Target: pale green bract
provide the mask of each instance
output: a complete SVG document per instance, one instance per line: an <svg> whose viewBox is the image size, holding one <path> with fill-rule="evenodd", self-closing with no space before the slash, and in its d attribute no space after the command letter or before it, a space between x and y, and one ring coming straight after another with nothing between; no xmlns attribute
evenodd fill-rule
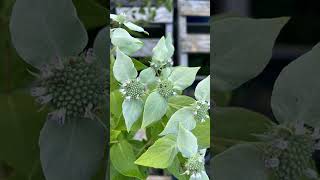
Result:
<svg viewBox="0 0 320 180"><path fill-rule="evenodd" d="M198 84L195 90L195 98L200 101L205 101L210 102L210 74L209 76L205 78L205 79L198 83Z"/></svg>
<svg viewBox="0 0 320 180"><path fill-rule="evenodd" d="M137 70L136 70L132 61L131 58L126 55L118 48L117 47L116 54L117 52L116 59L116 60L114 64L113 71L115 77L117 81L123 83L127 80L133 79L137 77Z"/></svg>
<svg viewBox="0 0 320 180"><path fill-rule="evenodd" d="M161 96L158 92L152 92L148 97L146 101L144 109L142 127L140 128L144 128L157 121L161 119L165 114L167 110L167 106L168 104L165 98Z"/></svg>
<svg viewBox="0 0 320 180"><path fill-rule="evenodd" d="M200 68L198 67L176 67L173 71L171 75L170 75L168 79L173 82L175 88L179 90L183 90L192 84L194 81L197 73Z"/></svg>
<svg viewBox="0 0 320 180"><path fill-rule="evenodd" d="M113 45L117 47L123 52L128 55L131 55L138 51L140 49L141 49L144 43L138 39L135 38L130 35L125 29L119 28L114 28L116 29L111 29L111 41Z"/></svg>
<svg viewBox="0 0 320 180"><path fill-rule="evenodd" d="M185 128L180 124L179 127L178 135L177 140L177 145L179 150L182 154L184 157L189 158L196 154L198 149L197 140L197 139L190 131Z"/></svg>
<svg viewBox="0 0 320 180"><path fill-rule="evenodd" d="M171 117L168 122L165 128L160 134L161 136L169 134L177 134L179 129L179 124L181 125L188 130L191 130L195 128L196 126L196 122L194 119L192 111L190 107L184 107L175 112Z"/></svg>
<svg viewBox="0 0 320 180"><path fill-rule="evenodd" d="M123 13L119 15L111 14L110 15L110 19L112 19L112 20L124 25L131 30L134 31L138 32L142 32L149 35L150 34L141 27L133 23L128 21L127 16Z"/></svg>

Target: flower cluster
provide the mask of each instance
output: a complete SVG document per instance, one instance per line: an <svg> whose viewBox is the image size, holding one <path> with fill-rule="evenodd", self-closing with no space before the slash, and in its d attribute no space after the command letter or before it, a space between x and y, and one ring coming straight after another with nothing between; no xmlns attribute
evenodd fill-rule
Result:
<svg viewBox="0 0 320 180"><path fill-rule="evenodd" d="M94 118L92 111L99 106L106 95L105 91L107 83L105 78L106 74L99 66L96 62L93 62L94 58L95 57L88 53L87 54L76 57L57 58L55 66L50 69L48 67L43 69L37 83L37 87L32 88L31 93L33 96L37 97L36 101L42 105L49 104L54 111L48 114L48 119L57 121L62 125L65 121L83 117L88 118Z"/></svg>
<svg viewBox="0 0 320 180"><path fill-rule="evenodd" d="M162 96L167 99L168 98L172 96L173 96L177 95L177 93L175 89L174 88L174 87L173 83L168 80L160 80L159 78L159 82L157 88L158 93Z"/></svg>
<svg viewBox="0 0 320 180"><path fill-rule="evenodd" d="M210 108L210 103L205 101L197 101L194 106L193 109L194 107L194 112L195 120L199 122L203 122L207 119L209 119L208 111Z"/></svg>
<svg viewBox="0 0 320 180"><path fill-rule="evenodd" d="M197 153L187 160L186 165L185 163L186 172L185 170L184 174L190 175L190 180L199 180L206 179L207 177L205 169L205 161L204 157L205 153L205 150L199 150L201 151Z"/></svg>
<svg viewBox="0 0 320 180"><path fill-rule="evenodd" d="M286 180L288 179L293 180L297 180L301 177L305 176L311 179L317 179L317 174L315 170L312 170L312 155L314 151L315 141L311 134L307 132L303 133L299 132L300 130L278 126L268 135L270 138L264 150L265 158L265 164L267 168L271 169L275 176L280 180Z"/></svg>
<svg viewBox="0 0 320 180"><path fill-rule="evenodd" d="M139 99L145 94L146 88L145 84L141 83L139 78L135 78L137 79L133 79L125 81L121 86L120 92L124 95L125 99L129 100L132 99Z"/></svg>

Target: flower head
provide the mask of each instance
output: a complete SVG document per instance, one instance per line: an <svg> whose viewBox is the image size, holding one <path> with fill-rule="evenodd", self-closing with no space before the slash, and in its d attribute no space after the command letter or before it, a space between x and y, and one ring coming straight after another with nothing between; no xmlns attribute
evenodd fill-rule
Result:
<svg viewBox="0 0 320 180"><path fill-rule="evenodd" d="M94 57L92 51L87 51L86 53L76 57L65 57L56 62L50 69L47 67L43 69L36 87L31 89L31 95L37 97L37 102L42 105L47 104L53 111L48 115L48 119L55 120L62 124L67 120L74 119L81 117L87 117L91 118L93 117L90 113L93 108L101 105L102 101L106 95L105 89L106 83L106 72L94 61ZM63 62L63 65L59 64Z"/></svg>

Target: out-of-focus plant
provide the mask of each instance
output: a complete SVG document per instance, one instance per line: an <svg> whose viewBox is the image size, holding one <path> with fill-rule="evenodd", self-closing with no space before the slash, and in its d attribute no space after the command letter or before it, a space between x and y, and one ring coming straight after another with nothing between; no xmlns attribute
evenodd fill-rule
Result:
<svg viewBox="0 0 320 180"><path fill-rule="evenodd" d="M220 16L211 23L212 27L211 37L213 56L211 56L211 71L213 75L213 80L212 87L215 106L212 111L213 115L213 125L211 141L213 155L214 159L233 145L246 142L256 141L258 138L251 134L258 134L266 132L273 123L266 117L260 114L242 108L232 107L227 107L232 96L230 92L240 86L244 83L260 74L268 63L272 55L272 50L275 41L280 31L289 19L287 18L259 19ZM218 163L214 160L211 161L213 172L212 177L218 179L249 179L245 174L240 175L236 173L237 169L234 168L228 169L228 163L233 164L237 164L235 159L230 163L226 155L223 164ZM218 172L222 169L226 170L222 172ZM252 164L253 168L257 164ZM254 179L259 179L256 175ZM243 168L247 167L243 164ZM241 152L238 153L241 157Z"/></svg>
<svg viewBox="0 0 320 180"><path fill-rule="evenodd" d="M111 175L110 179L130 179L135 178L142 179L146 179L149 168L156 168L165 169L180 179L200 180L204 180L208 179L204 166L205 162L204 158L206 150L209 146L209 136L198 136L193 132L198 129L199 132L209 134L209 115L208 115L210 96L210 76L201 81L197 86L195 90L195 99L188 96L182 95L182 91L193 84L199 67L189 67L173 66L173 62L171 58L174 52L174 48L171 37L162 37L153 49L153 55L150 63L150 67L143 65L140 62L129 57L131 55L142 48L143 44L140 40L131 36L122 26L126 26L128 29L142 33L147 33L144 29L132 23L127 21L124 14L117 15L111 14L111 19L118 23L117 27L113 28L110 33L112 45L111 64L112 73L110 78L112 91L110 99L111 103L111 129L110 133L111 141L111 149L110 153L111 165Z"/></svg>
<svg viewBox="0 0 320 180"><path fill-rule="evenodd" d="M44 179L43 173L46 179L57 180L71 179L87 180L92 178L97 172L105 155L106 119L108 118L105 114L107 102L105 102L108 93L106 64L107 28L100 31L95 39L93 48L85 49L89 40L86 29L96 28L106 25L105 9L93 1L72 0L45 0L41 1L33 0L17 0L14 4L10 19L10 27L11 41L20 57L29 65L28 70L24 67L34 82L28 88L31 95L36 97L36 103L34 103L30 95L24 90L7 96L4 107L2 110L7 111L11 123L4 122L4 134L17 129L21 132L19 144L15 146L15 142L8 142L8 148L3 148L8 151L1 150L1 159L8 163L13 169L13 175L10 179ZM83 12L90 11L96 7L95 15L91 16ZM80 18L85 21L85 26L80 20L76 10L81 11ZM38 108L42 113L38 113L35 104L42 105ZM37 149L38 145L40 149L40 159ZM92 21L91 17L97 17L96 21ZM44 122L43 127L39 136L39 131ZM21 145L31 146L32 148L25 147ZM98 16L102 12L104 16ZM77 10L73 3L79 8ZM10 156L2 157L9 154Z"/></svg>
<svg viewBox="0 0 320 180"><path fill-rule="evenodd" d="M318 44L309 52L295 60L283 69L276 81L273 91L271 101L271 106L278 123L270 123L269 128L262 133L256 134L257 140L249 143L240 144L233 147L214 158L213 163L215 166L214 173L218 179L226 180L241 179L268 179L279 180L290 179L294 180L319 179L312 156L315 151L319 149L319 111L317 103L320 97L319 93L319 83L317 79L319 72L317 68L320 64L318 60L320 51L320 45ZM226 176L224 168L229 170ZM259 127L264 126L260 122Z"/></svg>

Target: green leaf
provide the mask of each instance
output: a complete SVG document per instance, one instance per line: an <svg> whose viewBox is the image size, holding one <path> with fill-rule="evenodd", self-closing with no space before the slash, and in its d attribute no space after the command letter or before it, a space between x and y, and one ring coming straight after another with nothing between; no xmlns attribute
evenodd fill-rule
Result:
<svg viewBox="0 0 320 180"><path fill-rule="evenodd" d="M133 54L137 51L142 48L143 44L143 42L133 37L124 29L120 28L115 28L117 29L112 29L111 34L111 41L113 45L117 47L123 52L128 55L132 55Z"/></svg>
<svg viewBox="0 0 320 180"><path fill-rule="evenodd" d="M121 133L121 131L111 129L110 132L110 143L115 143L113 142L117 141L117 139Z"/></svg>
<svg viewBox="0 0 320 180"><path fill-rule="evenodd" d="M200 68L201 67L176 67L171 74L168 79L174 84L174 88L178 89L179 90L183 90L193 84L194 81L197 73Z"/></svg>
<svg viewBox="0 0 320 180"><path fill-rule="evenodd" d="M117 47L116 53L117 51L116 60L113 67L113 73L116 80L123 83L124 82L127 80L134 79L136 78L138 73L137 72L131 59L118 48Z"/></svg>
<svg viewBox="0 0 320 180"><path fill-rule="evenodd" d="M148 35L150 34L141 27L131 22L125 22L124 25L128 28L133 31L140 32L142 32Z"/></svg>
<svg viewBox="0 0 320 180"><path fill-rule="evenodd" d="M10 26L12 41L19 55L27 62L35 67L39 68L43 65L46 64L55 57L60 57L73 56L79 54L87 44L88 39L86 30L78 18L75 9L71 0L57 0L53 1L45 0L18 0L13 7Z"/></svg>
<svg viewBox="0 0 320 180"><path fill-rule="evenodd" d="M240 141L255 141L259 140L253 134L261 134L266 132L273 123L270 119L263 115L252 111L241 108L231 107L215 107L213 111L214 117L213 125L213 129L211 130L213 138L213 141L220 139L220 138L225 139Z"/></svg>
<svg viewBox="0 0 320 180"><path fill-rule="evenodd" d="M158 42L155 47L154 47L152 51L153 53L152 60L160 61L162 62L168 60L168 55L169 51L166 46L166 40L164 36L158 41Z"/></svg>
<svg viewBox="0 0 320 180"><path fill-rule="evenodd" d="M0 140L1 144L0 153L0 162L2 160L8 163L9 166L13 168L13 172L16 176L23 177L22 179L26 179L29 177L34 177L40 163L39 155L38 142L39 131L40 131L43 124L43 121L46 117L46 112L37 112L38 108L35 104L33 98L24 92L16 91L11 93L5 94L0 94L0 111L1 115L0 126Z"/></svg>
<svg viewBox="0 0 320 180"><path fill-rule="evenodd" d="M213 90L211 94L212 98L214 101L214 105L216 106L225 107L223 106L228 106L232 98L232 92L228 92L226 91L222 92L216 91Z"/></svg>
<svg viewBox="0 0 320 180"><path fill-rule="evenodd" d="M122 105L123 114L125 121L127 129L128 133L129 132L132 126L140 117L142 113L143 109L143 102L140 100L132 99L130 100L124 100L123 104Z"/></svg>
<svg viewBox="0 0 320 180"><path fill-rule="evenodd" d="M110 174L109 176L107 175L105 180L109 180L110 177L110 180L131 180L131 177L127 177L118 172L110 162Z"/></svg>
<svg viewBox="0 0 320 180"><path fill-rule="evenodd" d="M9 25L5 24L0 22L0 60L0 84L1 84L0 88L0 92L3 93L3 92L7 93L12 91L18 88L26 87L33 79L33 78L27 70L33 67L29 66L23 61L21 59L18 55L13 47L11 42L9 29Z"/></svg>
<svg viewBox="0 0 320 180"><path fill-rule="evenodd" d="M156 81L156 73L153 68L149 67L150 68L145 69L142 71L141 72L139 76L139 77L141 81L142 82L146 84L148 84L152 83Z"/></svg>
<svg viewBox="0 0 320 180"><path fill-rule="evenodd" d="M169 106L168 110L166 114L167 117L171 117L176 111L186 106L189 106L196 102L195 101L192 97L191 97L183 95L179 95L171 97L170 97L168 101Z"/></svg>
<svg viewBox="0 0 320 180"><path fill-rule="evenodd" d="M110 152L110 156L111 162L115 169L121 173L121 174L126 176L133 177L141 179L144 179L137 165L133 164L136 158L132 147L126 140L121 140L120 143L114 144L111 148Z"/></svg>
<svg viewBox="0 0 320 180"><path fill-rule="evenodd" d="M319 106L320 96L319 92L320 90L320 84L318 78L320 75L318 68L316 68L320 66L319 57L320 59L320 44L318 44L310 51L304 55L295 60L283 69L276 81L273 91L271 103L273 112L278 121L283 122L295 122L299 121L307 124L314 127L320 127L320 122L319 120L320 116Z"/></svg>
<svg viewBox="0 0 320 180"><path fill-rule="evenodd" d="M55 180L86 180L91 178L96 172L104 155L105 135L105 130L99 121L87 119L77 119L72 121L68 121L62 126L54 121L47 121L42 130L41 130L39 143L40 147L40 156L43 169L46 179Z"/></svg>
<svg viewBox="0 0 320 180"><path fill-rule="evenodd" d="M229 91L235 89L245 82L255 77L260 74L268 63L272 55L272 50L275 41L281 29L287 22L289 18L281 17L282 18L264 19L238 18L227 18L212 22L212 34L211 38L213 38L216 45L213 49L214 54L211 58L211 61L215 64L211 67L212 72L214 72L213 83L214 84L213 89L220 91Z"/></svg>
<svg viewBox="0 0 320 180"><path fill-rule="evenodd" d="M264 166L264 162L262 153L253 145L247 144L240 144L242 145L237 145L218 155L214 157L211 164L213 165L213 173L214 179L225 180L268 180L267 170Z"/></svg>
<svg viewBox="0 0 320 180"><path fill-rule="evenodd" d="M149 67L147 66L138 60L133 58L132 57L133 64L134 62L135 67L138 71L143 70Z"/></svg>
<svg viewBox="0 0 320 180"><path fill-rule="evenodd" d="M106 8L99 4L94 1L96 0L73 0L74 3L77 10L78 15L81 20L84 24L87 29L92 29L100 27L105 26L107 25L109 20L107 14L108 14L108 10Z"/></svg>
<svg viewBox="0 0 320 180"><path fill-rule="evenodd" d="M189 107L184 107L175 112L171 117L166 125L164 129L159 135L163 136L169 134L178 134L179 128L179 124L180 124L185 128L188 130L191 130L195 128L196 126L196 121L195 121L192 109Z"/></svg>
<svg viewBox="0 0 320 180"><path fill-rule="evenodd" d="M184 126L180 124L177 138L177 146L183 157L188 158L189 158L196 154L198 150L197 138L187 129L183 127Z"/></svg>
<svg viewBox="0 0 320 180"><path fill-rule="evenodd" d="M94 50L94 52L99 61L109 69L110 65L110 63L108 57L110 57L110 54L108 49L109 45L108 42L109 32L110 32L108 28L107 27L102 29L101 29L98 34L94 42L93 48Z"/></svg>
<svg viewBox="0 0 320 180"><path fill-rule="evenodd" d="M143 166L165 169L171 165L178 152L178 150L176 144L176 140L174 136L169 135L159 139L143 154L134 162L137 164Z"/></svg>
<svg viewBox="0 0 320 180"><path fill-rule="evenodd" d="M210 75L198 83L198 85L196 87L195 92L195 96L197 100L201 101L206 100L204 101L210 102Z"/></svg>
<svg viewBox="0 0 320 180"><path fill-rule="evenodd" d="M159 120L165 115L167 108L168 104L165 98L162 97L159 93L155 92L153 92L147 97L144 108L143 118L142 127L140 128L145 128L151 124Z"/></svg>
<svg viewBox="0 0 320 180"><path fill-rule="evenodd" d="M205 149L210 147L210 120L206 120L206 121L202 123L198 123L196 127L192 130L192 133L196 136L198 141L199 149Z"/></svg>
<svg viewBox="0 0 320 180"><path fill-rule="evenodd" d="M167 170L170 172L170 173L174 175L174 177L175 177L180 180L189 180L189 178L185 175L183 174L185 170L183 167L183 165L180 161L178 157L176 157L170 167L169 166Z"/></svg>

